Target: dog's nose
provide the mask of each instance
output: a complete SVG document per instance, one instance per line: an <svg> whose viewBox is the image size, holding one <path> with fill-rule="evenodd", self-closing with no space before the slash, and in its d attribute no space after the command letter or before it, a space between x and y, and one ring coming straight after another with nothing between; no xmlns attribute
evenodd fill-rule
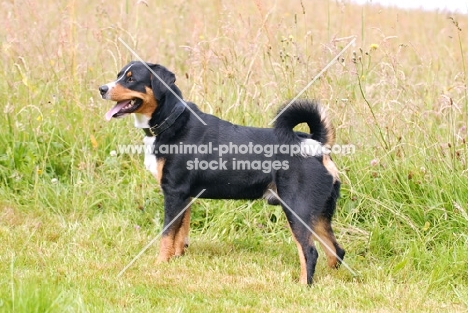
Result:
<svg viewBox="0 0 468 313"><path fill-rule="evenodd" d="M108 92L109 88L107 85L103 85L99 87L99 89L101 96L103 96Z"/></svg>

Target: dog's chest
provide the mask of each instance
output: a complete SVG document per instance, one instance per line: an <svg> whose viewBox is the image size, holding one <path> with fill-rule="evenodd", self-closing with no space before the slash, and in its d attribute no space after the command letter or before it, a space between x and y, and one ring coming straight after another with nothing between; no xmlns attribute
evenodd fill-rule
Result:
<svg viewBox="0 0 468 313"><path fill-rule="evenodd" d="M153 175L153 176L157 178L158 177L157 166L157 159L153 152L154 148L154 142L155 138L151 137L145 136L143 140L145 147L144 164L146 169L150 171Z"/></svg>

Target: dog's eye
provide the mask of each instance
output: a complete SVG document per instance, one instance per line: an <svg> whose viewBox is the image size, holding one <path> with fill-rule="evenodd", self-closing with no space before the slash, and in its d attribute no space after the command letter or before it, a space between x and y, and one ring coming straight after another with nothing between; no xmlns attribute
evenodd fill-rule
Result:
<svg viewBox="0 0 468 313"><path fill-rule="evenodd" d="M135 81L133 77L131 76L127 78L127 82L134 82Z"/></svg>

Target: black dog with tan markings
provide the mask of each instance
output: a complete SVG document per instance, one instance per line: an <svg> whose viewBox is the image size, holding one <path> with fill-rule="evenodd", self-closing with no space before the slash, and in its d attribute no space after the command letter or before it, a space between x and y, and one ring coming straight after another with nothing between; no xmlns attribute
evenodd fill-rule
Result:
<svg viewBox="0 0 468 313"><path fill-rule="evenodd" d="M298 249L301 268L300 283L312 284L318 253L314 243L317 239L323 246L330 267L335 268L339 266L345 253L336 240L331 226L331 222L339 195L340 183L336 166L324 149L313 149L334 145L334 131L323 109L314 101L298 100L289 105L276 120L274 128L257 128L235 125L199 110L195 104L182 101L182 95L175 83L175 75L161 65L131 61L119 72L115 81L99 87L102 98L118 102L106 114L107 120L133 114L135 118L135 126L145 131L144 143L152 148L145 155L145 165L160 183L164 196L164 227L171 225L163 232L158 261L167 261L174 256L181 256L187 246L190 220L190 207L181 214L194 196L205 190L199 198L220 199L252 199L267 198L270 204L282 205ZM299 123L308 123L310 134L292 131Z"/></svg>

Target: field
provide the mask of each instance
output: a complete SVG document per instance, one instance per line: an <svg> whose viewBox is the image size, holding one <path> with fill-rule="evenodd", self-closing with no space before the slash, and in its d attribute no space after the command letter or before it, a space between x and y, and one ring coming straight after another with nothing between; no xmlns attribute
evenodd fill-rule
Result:
<svg viewBox="0 0 468 313"><path fill-rule="evenodd" d="M2 78L0 82L0 221L0 312L272 312L463 312L468 310L468 209L467 133L468 111L467 82L468 16L431 12L403 11L375 6L358 6L339 1L180 1L19 1L1 2L0 39ZM141 144L142 131L134 128L132 118L105 122L103 116L112 104L100 99L97 87L114 79L121 67L134 57L122 43L126 43L144 59L165 65L174 72L185 98L198 104L202 110L242 125L267 127L281 104L297 95L354 37L356 41L301 97L319 99L331 115L339 144L354 144L356 153L334 155L343 184L334 225L336 236L347 252L345 260L355 274L345 268L329 270L321 249L313 287L299 285L299 262L296 249L281 208L267 205L264 201L228 201L198 200L192 208L191 244L186 255L163 265L155 265L158 240L120 277L116 275L162 230L162 194L152 175L144 169L143 155L114 154L119 144Z"/></svg>

